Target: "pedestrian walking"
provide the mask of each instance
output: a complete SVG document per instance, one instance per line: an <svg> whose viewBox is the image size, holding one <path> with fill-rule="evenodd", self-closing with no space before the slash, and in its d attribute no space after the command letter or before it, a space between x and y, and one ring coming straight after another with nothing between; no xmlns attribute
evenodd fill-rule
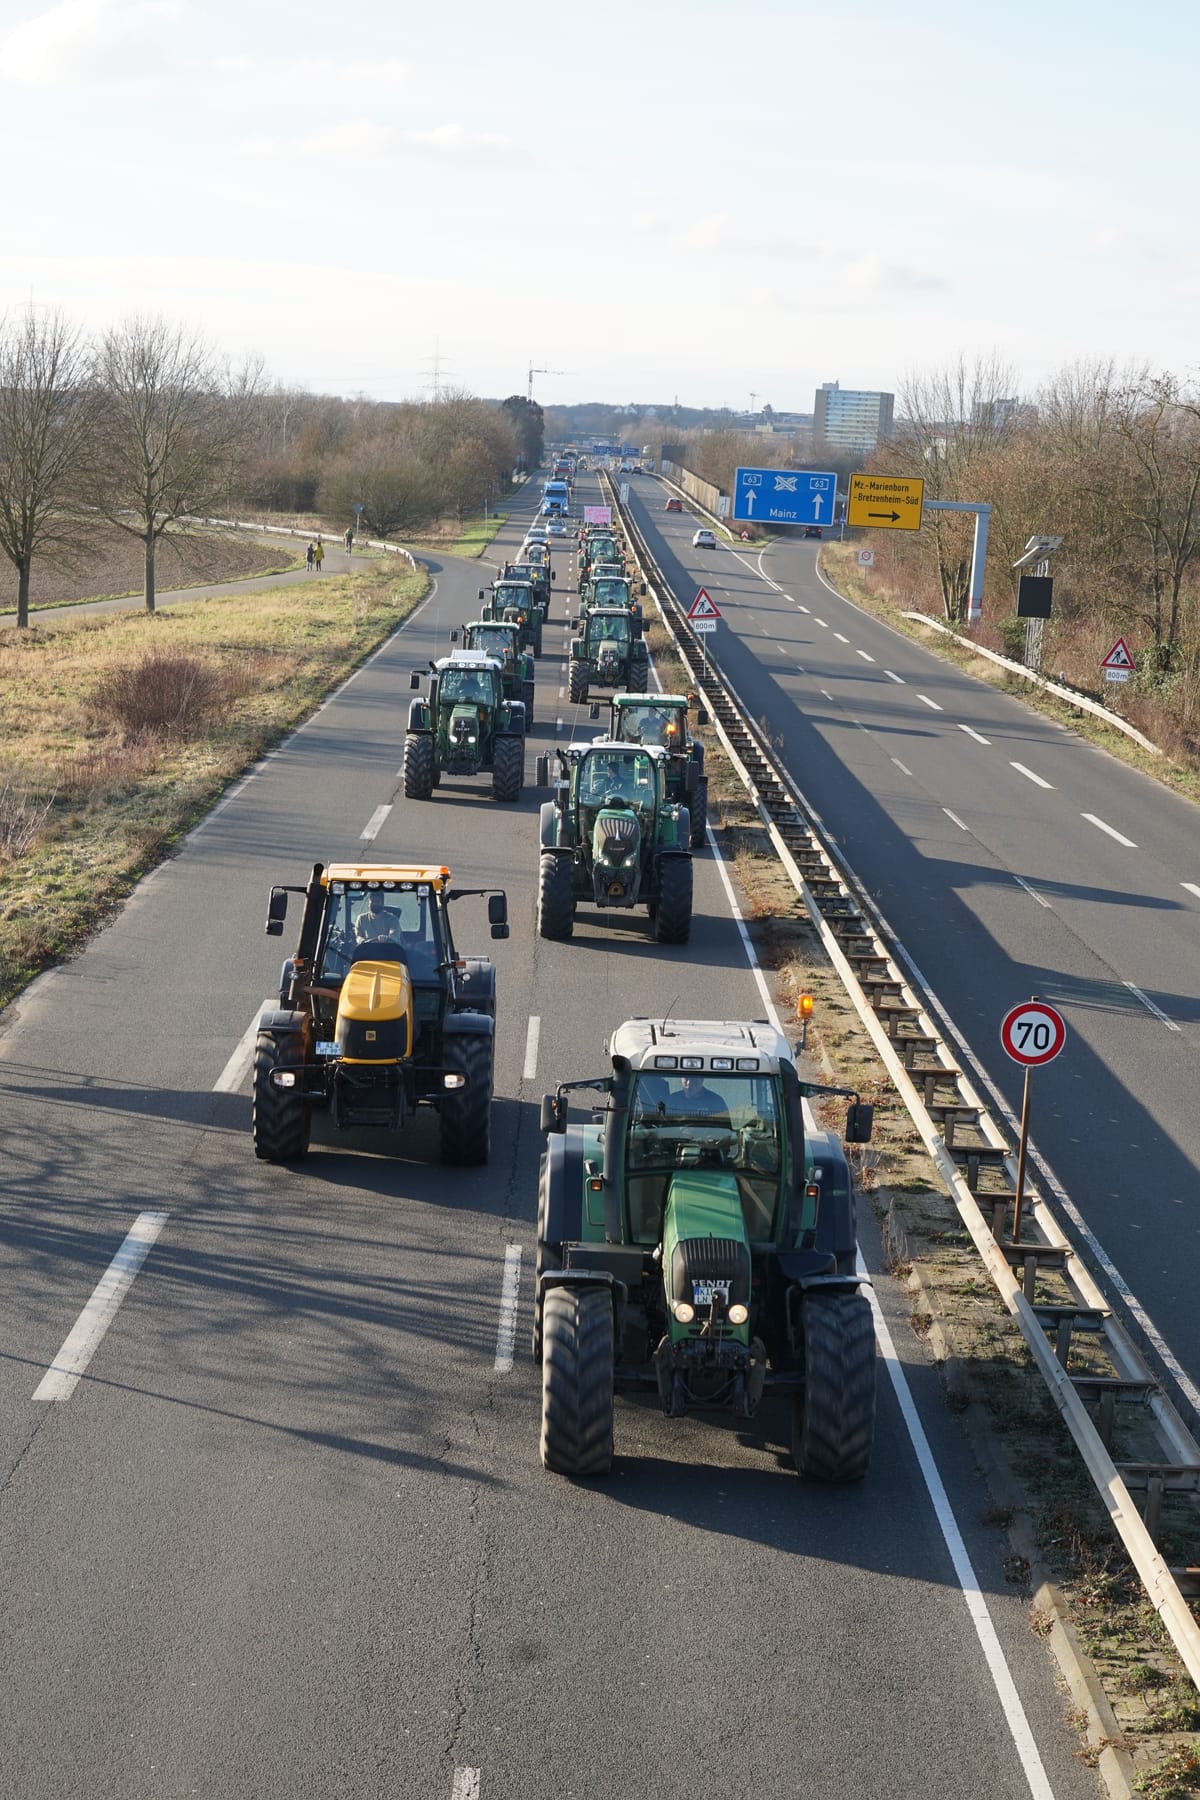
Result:
<svg viewBox="0 0 1200 1800"><path fill-rule="evenodd" d="M354 538L354 533L352 528L348 528L344 535L344 542L347 555L351 555Z"/></svg>
<svg viewBox="0 0 1200 1800"><path fill-rule="evenodd" d="M314 547L314 553L317 573L321 573L324 556L324 546L319 536Z"/></svg>
<svg viewBox="0 0 1200 1800"><path fill-rule="evenodd" d="M306 566L308 571L312 572L316 558L315 545L310 541L307 547L306 554Z"/></svg>

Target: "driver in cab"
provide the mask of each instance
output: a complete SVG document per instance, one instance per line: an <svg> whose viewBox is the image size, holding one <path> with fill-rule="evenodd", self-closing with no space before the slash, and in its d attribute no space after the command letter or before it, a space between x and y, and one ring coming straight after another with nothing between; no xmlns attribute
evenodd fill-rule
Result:
<svg viewBox="0 0 1200 1800"><path fill-rule="evenodd" d="M727 1125L731 1122L727 1104L723 1098L707 1089L703 1075L699 1071L682 1074L680 1088L669 1095L668 1108L675 1116L709 1120Z"/></svg>
<svg viewBox="0 0 1200 1800"><path fill-rule="evenodd" d="M374 890L369 896L366 910L359 915L355 927L356 940L358 944L386 941L397 942L399 935L397 914L384 906L384 893Z"/></svg>

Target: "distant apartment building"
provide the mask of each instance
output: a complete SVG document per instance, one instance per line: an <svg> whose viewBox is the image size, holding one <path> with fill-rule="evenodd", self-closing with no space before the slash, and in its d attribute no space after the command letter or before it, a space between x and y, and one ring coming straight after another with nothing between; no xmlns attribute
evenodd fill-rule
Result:
<svg viewBox="0 0 1200 1800"><path fill-rule="evenodd" d="M837 381L824 383L816 390L813 421L814 440L839 448L864 452L873 449L879 441L893 434L894 394L886 392L843 390Z"/></svg>
<svg viewBox="0 0 1200 1800"><path fill-rule="evenodd" d="M992 400L975 401L972 406L972 424L1001 432L1010 426L1037 422L1037 407L1018 398L997 398Z"/></svg>

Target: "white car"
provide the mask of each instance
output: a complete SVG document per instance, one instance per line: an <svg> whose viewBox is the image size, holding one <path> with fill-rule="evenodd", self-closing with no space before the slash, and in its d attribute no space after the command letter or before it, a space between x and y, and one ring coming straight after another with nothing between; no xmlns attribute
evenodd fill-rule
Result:
<svg viewBox="0 0 1200 1800"><path fill-rule="evenodd" d="M538 524L530 527L526 534L526 542L538 541L545 542L550 534L549 527Z"/></svg>
<svg viewBox="0 0 1200 1800"><path fill-rule="evenodd" d="M694 534L692 541L693 547L701 547L709 549L714 549L718 547L718 541L713 531L708 528L700 528Z"/></svg>
<svg viewBox="0 0 1200 1800"><path fill-rule="evenodd" d="M566 524L560 519L556 519L549 524L546 528L549 537L560 538L568 535L568 529Z"/></svg>

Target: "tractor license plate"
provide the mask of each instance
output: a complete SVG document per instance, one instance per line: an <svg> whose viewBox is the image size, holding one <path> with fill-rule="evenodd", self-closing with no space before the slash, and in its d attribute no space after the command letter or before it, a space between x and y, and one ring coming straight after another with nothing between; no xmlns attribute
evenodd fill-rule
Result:
<svg viewBox="0 0 1200 1800"><path fill-rule="evenodd" d="M731 1282L727 1279L720 1280L693 1280L693 1306L711 1306L715 1295L719 1294L728 1305Z"/></svg>
<svg viewBox="0 0 1200 1800"><path fill-rule="evenodd" d="M337 1043L328 1041L319 1041L315 1048L315 1054L319 1057L335 1058L339 1053Z"/></svg>

